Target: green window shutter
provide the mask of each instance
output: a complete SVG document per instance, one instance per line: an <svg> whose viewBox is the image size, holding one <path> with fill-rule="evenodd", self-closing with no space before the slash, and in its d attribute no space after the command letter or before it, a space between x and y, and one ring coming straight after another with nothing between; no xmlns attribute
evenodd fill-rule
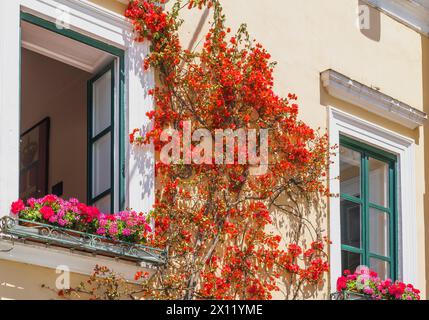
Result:
<svg viewBox="0 0 429 320"><path fill-rule="evenodd" d="M340 140L340 190L342 269L353 269L360 265L365 265L379 272L381 277L397 279L397 156L341 135Z"/></svg>

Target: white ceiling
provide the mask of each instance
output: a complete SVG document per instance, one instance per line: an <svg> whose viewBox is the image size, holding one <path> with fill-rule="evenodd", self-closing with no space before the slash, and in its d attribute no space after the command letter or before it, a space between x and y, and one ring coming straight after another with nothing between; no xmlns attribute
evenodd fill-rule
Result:
<svg viewBox="0 0 429 320"><path fill-rule="evenodd" d="M75 67L94 74L97 71L113 59L113 56L105 52L66 37L45 29L23 21L21 25L21 39L22 47Z"/></svg>

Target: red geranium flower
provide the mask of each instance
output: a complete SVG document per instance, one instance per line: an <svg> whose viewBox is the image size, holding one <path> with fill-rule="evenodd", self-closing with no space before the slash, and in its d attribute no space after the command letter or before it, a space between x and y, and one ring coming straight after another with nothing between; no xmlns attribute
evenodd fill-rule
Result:
<svg viewBox="0 0 429 320"><path fill-rule="evenodd" d="M55 215L55 214L54 210L50 207L49 206L45 206L40 209L40 212L45 220L49 220L51 217Z"/></svg>
<svg viewBox="0 0 429 320"><path fill-rule="evenodd" d="M18 200L14 202L13 202L11 206L11 210L12 214L17 214L21 211L25 209L25 205L23 201L22 200Z"/></svg>

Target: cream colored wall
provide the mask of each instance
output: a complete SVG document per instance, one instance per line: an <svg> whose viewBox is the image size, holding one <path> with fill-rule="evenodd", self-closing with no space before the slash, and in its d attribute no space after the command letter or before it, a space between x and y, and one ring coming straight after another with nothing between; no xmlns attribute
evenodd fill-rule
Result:
<svg viewBox="0 0 429 320"><path fill-rule="evenodd" d="M28 50L22 49L22 64L21 133L25 131L46 117L50 117L49 169L48 193L54 185L63 180L64 198L75 197L82 201L86 201L87 127L87 104L86 87L87 81L91 75L85 72Z"/></svg>
<svg viewBox="0 0 429 320"><path fill-rule="evenodd" d="M275 74L276 92L284 96L291 91L299 95L301 118L313 127L327 128L326 106L331 105L415 140L416 144L416 183L418 255L418 280L415 285L423 290L423 297L428 289L426 280L429 276L429 255L427 251L429 247L429 235L425 233L425 229L429 229L428 215L429 209L429 197L425 194L429 184L429 158L424 151L424 140L429 138L428 123L422 128L411 130L331 97L321 88L319 73L327 69L331 68L367 85L379 88L382 92L429 113L429 44L428 39L374 9L371 13L373 25L371 30L362 32L356 26L359 0L264 0L223 0L229 26L235 29L243 22L247 23L251 35L264 45L278 63ZM198 24L206 22L204 12L193 10L185 14L185 23L182 35L185 47L192 47L201 40L204 32L198 32ZM92 0L118 13L122 13L124 8L117 0ZM327 218L324 227L328 229Z"/></svg>

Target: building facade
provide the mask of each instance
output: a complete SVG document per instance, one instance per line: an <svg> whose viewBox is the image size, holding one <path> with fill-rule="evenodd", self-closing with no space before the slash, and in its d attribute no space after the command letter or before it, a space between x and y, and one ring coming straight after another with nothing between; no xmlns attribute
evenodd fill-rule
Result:
<svg viewBox="0 0 429 320"><path fill-rule="evenodd" d="M364 264L376 269L381 275L414 284L426 299L429 256L428 216L429 202L426 191L429 186L429 158L425 140L429 138L427 117L429 98L429 5L427 1L322 0L273 0L263 1L236 0L223 3L232 30L246 22L251 35L261 43L278 63L275 70L276 93L284 97L291 91L299 96L300 118L312 127L328 131L331 146L339 145L339 151L330 170L330 189L340 197L330 198L321 225L333 243L330 249L331 274L314 298L328 298L342 270ZM15 0L0 2L0 216L8 216L11 203L24 194L57 192L82 198L106 210L116 211L127 207L148 212L154 201L154 155L150 148L137 151L128 146L128 130L149 125L145 113L155 107L147 92L154 86L154 73L142 71L141 65L148 52L147 43L133 43L132 26L123 16L127 1L113 0ZM0 299L54 298L55 294L40 285L54 287L60 273L57 266L66 266L72 274L72 283L77 283L91 272L95 264L107 265L131 279L140 266L120 259L107 258L96 253L86 254L56 247L18 241L5 236L0 241ZM43 180L43 167L31 174L31 166L23 162L23 153L31 151L31 142L24 151L22 145L41 121L48 118L50 131L46 190L40 190L38 182L31 184L32 174ZM186 12L181 35L185 47L192 49L200 43L209 16L206 10ZM37 157L41 158L43 153L39 146Z"/></svg>

